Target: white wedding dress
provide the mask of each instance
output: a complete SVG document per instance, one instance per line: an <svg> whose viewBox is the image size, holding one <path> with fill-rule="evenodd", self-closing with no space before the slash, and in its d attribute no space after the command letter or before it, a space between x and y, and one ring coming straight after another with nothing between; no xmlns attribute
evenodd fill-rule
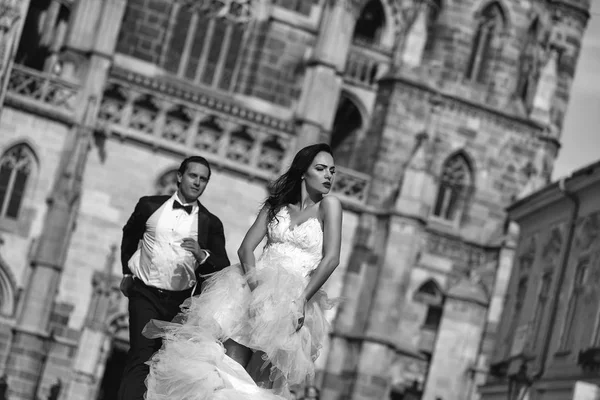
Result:
<svg viewBox="0 0 600 400"><path fill-rule="evenodd" d="M267 240L263 253L250 273L258 282L257 288L251 292L246 284L248 276L244 276L239 265L230 266L212 276L203 285L202 293L184 303L182 313L172 322L153 321L146 326L144 334L149 337L163 337L163 346L150 361L150 373L147 379L147 400L281 400L288 397L290 385L301 385L314 376L314 362L323 344L329 327L322 310L333 307L324 291L320 290L307 304L304 326L296 332L296 322L300 316L295 301L300 299L312 273L322 258L323 234L320 222L315 217L291 227L288 208L282 207L268 227ZM276 382L273 389L260 389L245 369L227 356L221 343L228 339L232 339L254 350L260 350L266 367L270 368L270 380Z"/></svg>

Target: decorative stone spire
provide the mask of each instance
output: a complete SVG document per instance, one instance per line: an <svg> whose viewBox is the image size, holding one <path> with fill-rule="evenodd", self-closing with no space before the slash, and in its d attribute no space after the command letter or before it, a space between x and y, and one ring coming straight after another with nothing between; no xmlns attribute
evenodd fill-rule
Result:
<svg viewBox="0 0 600 400"><path fill-rule="evenodd" d="M411 68L420 67L427 40L428 30L427 22L428 16L428 8L425 4L421 4L416 12L416 16L406 36L404 47L401 58L402 64L406 67Z"/></svg>
<svg viewBox="0 0 600 400"><path fill-rule="evenodd" d="M559 53L558 49L552 49L550 52L549 57L540 73L538 84L533 98L532 107L531 118L542 125L546 125L550 124L551 120L550 118L553 104L553 100L556 90L558 82L558 65Z"/></svg>
<svg viewBox="0 0 600 400"><path fill-rule="evenodd" d="M20 36L22 24L17 24L22 18L29 5L29 0L0 0L0 111L3 105L6 89L12 65L12 57Z"/></svg>

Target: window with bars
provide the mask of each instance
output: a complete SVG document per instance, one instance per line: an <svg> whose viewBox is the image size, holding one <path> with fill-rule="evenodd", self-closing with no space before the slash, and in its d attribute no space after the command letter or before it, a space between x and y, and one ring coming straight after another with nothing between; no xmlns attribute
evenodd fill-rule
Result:
<svg viewBox="0 0 600 400"><path fill-rule="evenodd" d="M497 2L493 2L483 9L476 32L466 73L466 78L479 83L486 83L491 73L496 53L500 48L500 43L501 35L505 28L505 18L501 7Z"/></svg>
<svg viewBox="0 0 600 400"><path fill-rule="evenodd" d="M471 188L471 170L465 157L461 153L447 160L443 167L438 192L433 211L434 216L450 221L456 221L461 215Z"/></svg>
<svg viewBox="0 0 600 400"><path fill-rule="evenodd" d="M559 350L564 351L569 350L573 343L575 331L575 325L581 304L583 292L589 265L589 258L586 257L580 260L576 269L570 294L564 321L563 326Z"/></svg>
<svg viewBox="0 0 600 400"><path fill-rule="evenodd" d="M12 147L5 152L0 159L0 218L18 219L23 202L27 185L36 169L36 158L32 150L26 144L21 144Z"/></svg>
<svg viewBox="0 0 600 400"><path fill-rule="evenodd" d="M239 68L246 35L245 25L222 18L210 17L199 11L194 11L176 4L173 8L168 31L160 62L165 70L180 78L202 85L225 91L233 91Z"/></svg>

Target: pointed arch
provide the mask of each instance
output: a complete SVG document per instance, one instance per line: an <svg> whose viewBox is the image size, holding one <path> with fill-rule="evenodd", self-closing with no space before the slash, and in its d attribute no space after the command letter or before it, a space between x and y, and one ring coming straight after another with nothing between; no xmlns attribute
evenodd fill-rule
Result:
<svg viewBox="0 0 600 400"><path fill-rule="evenodd" d="M154 186L154 191L156 195L171 195L177 191L177 179L178 167L173 167L166 170L161 174L158 177L155 181Z"/></svg>
<svg viewBox="0 0 600 400"><path fill-rule="evenodd" d="M492 76L493 68L497 54L501 48L501 37L507 30L508 24L506 11L503 5L498 1L492 1L483 7L480 11L476 13L477 27L472 44L471 52L466 72L466 78L479 83L487 83Z"/></svg>
<svg viewBox="0 0 600 400"><path fill-rule="evenodd" d="M382 39L385 31L389 25L384 7L380 0L369 0L364 6L360 12L355 27L352 40L365 43L377 45L381 44Z"/></svg>
<svg viewBox="0 0 600 400"><path fill-rule="evenodd" d="M466 152L460 150L449 156L442 166L439 181L438 191L434 205L433 212L434 216L445 220L454 222L459 221L470 198L474 189L474 182L473 163Z"/></svg>
<svg viewBox="0 0 600 400"><path fill-rule="evenodd" d="M435 280L430 278L423 282L418 288L415 292L413 297L415 301L423 302L429 304L440 305L443 301L443 292L439 284Z"/></svg>
<svg viewBox="0 0 600 400"><path fill-rule="evenodd" d="M493 8L497 9L501 14L503 18L505 28L508 29L510 24L510 9L504 4L504 0L490 0L479 3L479 7L476 9L474 14L476 19L481 19Z"/></svg>
<svg viewBox="0 0 600 400"><path fill-rule="evenodd" d="M39 159L31 146L25 142L20 142L9 147L0 157L0 218L6 218L14 220L18 219L28 190L37 176L39 168Z"/></svg>
<svg viewBox="0 0 600 400"><path fill-rule="evenodd" d="M15 277L8 266L0 256L0 315L10 317L14 315L18 290Z"/></svg>
<svg viewBox="0 0 600 400"><path fill-rule="evenodd" d="M340 98L334 120L331 138L331 146L334 153L337 164L343 167L354 168L357 160L360 156L360 148L362 141L362 135L365 125L365 118L361 105L356 98L347 92L343 92Z"/></svg>
<svg viewBox="0 0 600 400"><path fill-rule="evenodd" d="M414 294L414 300L421 303L426 303L427 308L421 329L427 331L437 331L440 324L443 312L443 307L444 295L438 283L433 279L428 279L421 284Z"/></svg>

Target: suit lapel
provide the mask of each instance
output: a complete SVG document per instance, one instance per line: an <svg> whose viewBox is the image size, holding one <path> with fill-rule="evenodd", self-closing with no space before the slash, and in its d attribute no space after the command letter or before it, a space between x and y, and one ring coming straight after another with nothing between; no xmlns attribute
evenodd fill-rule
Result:
<svg viewBox="0 0 600 400"><path fill-rule="evenodd" d="M208 241L208 231L209 225L210 219L209 221L209 216L206 209L198 202L199 209L198 210L198 242L201 248L206 249L206 245Z"/></svg>
<svg viewBox="0 0 600 400"><path fill-rule="evenodd" d="M145 221L147 221L165 202L170 199L171 196L155 196L149 198L146 209Z"/></svg>

